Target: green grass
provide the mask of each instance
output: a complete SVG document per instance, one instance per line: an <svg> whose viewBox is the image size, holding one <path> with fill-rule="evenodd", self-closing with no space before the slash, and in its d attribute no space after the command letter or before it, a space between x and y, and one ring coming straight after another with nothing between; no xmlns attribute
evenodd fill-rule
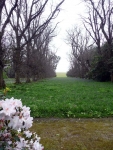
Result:
<svg viewBox="0 0 113 150"><path fill-rule="evenodd" d="M66 77L66 73L64 72L58 72L56 73L57 77Z"/></svg>
<svg viewBox="0 0 113 150"><path fill-rule="evenodd" d="M113 83L107 82L105 83L79 79L73 78L66 78L61 77L57 78L53 78L27 84L23 83L19 85L11 84L6 85L11 88L11 92L8 93L7 97L12 97L17 98L22 100L23 104L30 107L31 109L31 115L34 117L60 117L64 118L68 117L79 118L83 118L102 117L106 117L113 116Z"/></svg>

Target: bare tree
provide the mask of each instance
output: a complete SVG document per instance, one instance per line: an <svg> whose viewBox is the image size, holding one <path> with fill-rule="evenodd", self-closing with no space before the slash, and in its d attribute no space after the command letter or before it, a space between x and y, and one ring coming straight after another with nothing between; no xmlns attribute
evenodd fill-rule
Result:
<svg viewBox="0 0 113 150"><path fill-rule="evenodd" d="M6 27L9 22L11 16L13 12L17 6L18 0L14 0L13 3L12 7L9 8L7 14L7 18L4 14L4 9L8 7L8 1L6 0L0 0L0 88L4 88L5 87L5 83L3 79L3 74L4 62L3 64L4 49L2 47L2 42Z"/></svg>
<svg viewBox="0 0 113 150"><path fill-rule="evenodd" d="M54 64L54 67L56 63L51 60L55 60L55 53L52 53L50 48L49 46L51 41L54 36L55 36L53 31L55 30L50 28L52 27L48 27L45 31L44 29L43 35L42 33L40 37L35 37L35 39L34 39L30 48L29 67L27 63L27 65L29 69L27 71L31 72L33 79L34 80L36 80L40 78L46 77L47 73L47 71L48 73L51 67L51 70L55 71L53 66ZM27 60L28 62L28 58L27 56ZM51 72L50 73L51 75Z"/></svg>
<svg viewBox="0 0 113 150"><path fill-rule="evenodd" d="M34 37L37 36L37 37L41 35L52 19L55 19L58 14L59 13L61 4L65 1L64 0L60 1L49 14L47 17L43 16L44 11L45 9L48 5L49 0L41 1L43 0L33 0L29 3L28 3L29 1L28 0L22 1L24 0L19 0L18 5L15 11L12 15L10 20L10 24L13 29L15 33L16 41L16 45L15 49L14 56L15 71L15 75L16 83L20 83L20 74L19 76L20 71L21 59L22 50L27 43L31 42ZM32 25L33 25L32 23L36 18L37 22L35 25L35 30L31 32L33 33L27 38L27 40L24 39L24 36L27 35L29 29L28 28ZM7 13L7 8L6 11ZM46 19L41 19L44 18Z"/></svg>
<svg viewBox="0 0 113 150"><path fill-rule="evenodd" d="M98 48L97 51L98 49L98 54L101 55L101 50L102 36L101 30L100 26L97 12L94 11L92 7L89 6L91 5L87 5L87 10L88 10L87 14L88 12L88 17L82 17L81 15L81 19L82 18L85 29L87 30L90 36L96 44ZM99 7L98 5L97 7Z"/></svg>
<svg viewBox="0 0 113 150"><path fill-rule="evenodd" d="M109 72L111 72L111 76L113 76L113 70L112 65L113 61L111 61L111 60L113 56L113 24L113 1L111 0L99 0L95 2L94 0L84 0L87 4L87 8L89 9L88 13L88 17L87 18L83 18L84 24L85 27L90 34L90 35L93 39L97 45L98 47L98 51L101 56L102 56L102 52L100 48L101 45L102 47L102 41L101 43L102 35L104 38L104 44L107 43L108 47L106 50L106 63L110 62L108 68L109 68Z"/></svg>
<svg viewBox="0 0 113 150"><path fill-rule="evenodd" d="M54 35L54 30L56 29L57 25L57 23L53 29L53 27L49 25L50 24L50 22L47 26L44 27L46 28L42 28L44 29L38 32L40 34L37 34L33 35L33 39L31 40L30 39L33 33L34 34L36 32L37 28L39 25L39 20L37 17L36 19L32 21L31 25L27 28L26 33L28 33L23 35L23 36L26 42L27 43L26 46L26 53L27 51L26 57L27 61L26 59L26 82L30 82L30 67L28 67L32 65L31 64L30 60L32 59L31 56L31 51L33 54L33 50L36 50L37 48L37 51L41 49L42 45L44 45L46 41L46 46L47 47L49 43L50 43L52 38L56 35ZM45 48L44 50L47 51L47 49ZM31 42L27 42L28 41L30 40ZM44 52L43 55L45 54ZM39 62L38 64L40 65ZM43 50L41 51L43 52Z"/></svg>
<svg viewBox="0 0 113 150"><path fill-rule="evenodd" d="M85 77L86 73L89 71L90 67L90 63L89 48L90 47L89 42L89 38L87 34L84 37L81 31L78 27L76 27L70 31L67 31L67 43L70 44L71 50L70 58L69 58L71 63L69 64L71 64L71 68L70 69L75 71L73 71L75 75L76 76L81 77Z"/></svg>
<svg viewBox="0 0 113 150"><path fill-rule="evenodd" d="M32 67L32 75L34 71L33 70L36 70L36 67L38 72L38 68L41 68L42 64L41 66L41 62L42 60L44 64L45 62L45 65L42 66L46 66L46 64L47 59L45 60L46 55L48 55L49 47L49 45L53 37L55 36L54 31L56 27L52 29L53 28L49 26L45 29L44 29L43 33L39 36L39 35L34 37L31 42L27 43L26 48L26 82L30 82L31 67ZM36 26L32 26L32 30L30 27L28 34L28 35L33 33L30 33L37 28L34 27ZM24 36L25 40L27 40L28 36ZM35 67L32 66L34 66L35 64ZM37 62L38 60L38 64ZM33 61L33 65L32 64Z"/></svg>
<svg viewBox="0 0 113 150"><path fill-rule="evenodd" d="M96 43L98 47L98 44L100 40L101 37L100 32L100 30L102 34L103 32L104 37L106 40L109 46L109 55L110 57L113 56L112 46L113 34L113 4L112 0L98 0L97 3L92 0L86 0L88 1L84 0L88 3L89 12L88 12L89 14L87 19L84 18L85 23L89 25L91 28L90 32L87 27L87 29L89 32L91 36L92 38L93 36L94 41L98 41ZM93 31L94 37L92 34ZM87 21L88 19L89 21L89 22Z"/></svg>

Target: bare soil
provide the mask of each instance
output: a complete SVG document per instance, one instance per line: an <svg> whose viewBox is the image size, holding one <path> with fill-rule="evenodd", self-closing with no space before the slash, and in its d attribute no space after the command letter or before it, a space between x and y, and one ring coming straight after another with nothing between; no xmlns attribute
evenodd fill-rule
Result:
<svg viewBox="0 0 113 150"><path fill-rule="evenodd" d="M31 129L32 131L37 132L37 134L41 137L41 141L40 142L45 148L45 150L113 150L113 118L91 119L70 119L72 118L66 119L51 118L49 119L35 119L34 122L33 126Z"/></svg>

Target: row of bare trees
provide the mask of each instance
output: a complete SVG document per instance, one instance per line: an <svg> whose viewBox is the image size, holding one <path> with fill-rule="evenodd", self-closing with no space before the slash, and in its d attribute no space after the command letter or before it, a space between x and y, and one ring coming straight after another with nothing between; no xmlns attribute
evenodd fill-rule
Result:
<svg viewBox="0 0 113 150"><path fill-rule="evenodd" d="M67 75L72 76L74 76L84 78L86 73L89 71L90 67L91 55L91 51L89 49L90 45L89 47L89 36L86 34L83 35L82 30L77 27L76 27L71 30L67 31L67 40L68 46L69 44L71 48L71 52L69 56L69 60L71 65L70 68L71 66L70 70Z"/></svg>
<svg viewBox="0 0 113 150"><path fill-rule="evenodd" d="M55 35L54 36L54 31L56 27L52 27L52 20L56 18L58 15L60 11L60 7L64 1L65 0L60 0L56 3L55 1L45 0L1 0L0 3L0 88L3 88L5 85L3 78L4 58L9 58L13 65L15 76L15 81L16 83L20 83L21 72L23 65L24 67L24 71L26 75L27 81L28 83L30 80L31 76L34 76L34 80L35 80L37 75L41 72L46 72L47 68L48 68L54 72L56 66L59 60L59 57L54 54L50 49L50 43L52 39ZM5 57L7 53L7 51L10 52L10 58L9 56ZM50 6L50 10L48 9Z"/></svg>
<svg viewBox="0 0 113 150"><path fill-rule="evenodd" d="M86 77L86 74L90 73L90 76L92 73L92 79L94 76L95 80L99 75L99 80L108 80L105 78L113 77L113 26L113 1L111 0L83 0L83 1L86 6L86 8L87 12L85 16L81 16L83 25L84 25L82 30L77 27L67 32L67 40L68 42L69 40L72 51L71 52L71 58L73 58L71 67L67 74L73 76L82 77ZM84 37L84 31L88 32L87 33Z"/></svg>

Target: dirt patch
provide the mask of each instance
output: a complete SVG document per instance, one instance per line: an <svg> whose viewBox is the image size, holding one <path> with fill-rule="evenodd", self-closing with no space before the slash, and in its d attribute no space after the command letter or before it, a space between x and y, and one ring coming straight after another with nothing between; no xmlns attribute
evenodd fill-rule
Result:
<svg viewBox="0 0 113 150"><path fill-rule="evenodd" d="M93 119L58 119L52 118L50 119L35 119L34 122L33 126L31 130L37 132L37 133L41 138L41 142L45 148L45 150L113 150L113 118Z"/></svg>

